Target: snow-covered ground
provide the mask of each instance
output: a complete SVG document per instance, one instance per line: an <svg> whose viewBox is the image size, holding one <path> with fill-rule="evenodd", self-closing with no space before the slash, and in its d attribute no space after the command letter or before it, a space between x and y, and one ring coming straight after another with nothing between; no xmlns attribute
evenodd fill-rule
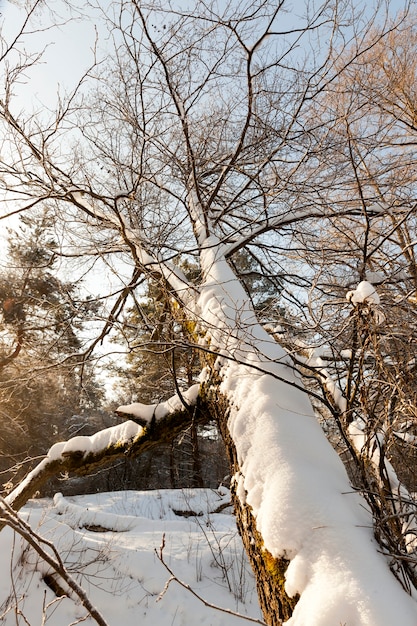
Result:
<svg viewBox="0 0 417 626"><path fill-rule="evenodd" d="M240 540L230 508L224 508L230 497L228 490L222 487L218 490L173 490L141 492L118 492L68 497L57 494L54 500L33 500L20 513L43 538L53 541L71 574L82 586L109 626L134 626L140 625L176 626L198 624L209 626L231 626L251 622L207 606L174 580L167 584L172 575L157 556L164 540L163 559L174 575L189 586L207 602L261 620L261 614L258 605L253 577ZM0 576L0 623L5 626L27 625L66 626L81 622L89 626L95 623L91 616L84 620L86 611L77 599L64 596L59 599L45 582L51 571L34 551L9 529L5 528L0 534L1 571Z"/></svg>

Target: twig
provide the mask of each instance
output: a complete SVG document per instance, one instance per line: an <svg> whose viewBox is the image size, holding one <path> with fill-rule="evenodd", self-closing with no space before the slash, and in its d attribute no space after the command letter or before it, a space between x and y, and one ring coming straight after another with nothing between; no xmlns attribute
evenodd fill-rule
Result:
<svg viewBox="0 0 417 626"><path fill-rule="evenodd" d="M189 584L179 579L165 561L163 557L163 552L165 545L165 534L164 532L159 550L155 549L155 554L164 567L169 572L170 576L163 590L158 598L158 602L167 591L170 584L173 580L188 591L208 608L220 611L225 613L263 626L268 626L261 620L247 616L242 614L213 604L209 602L196 593Z"/></svg>
<svg viewBox="0 0 417 626"><path fill-rule="evenodd" d="M108 624L96 608L91 603L85 591L68 572L65 567L62 560L53 544L36 533L12 508L3 498L0 499L1 509L0 516L5 520L6 524L27 541L43 560L60 576L79 599L84 607L99 626L108 626ZM49 555L42 546L42 543L52 550L53 556Z"/></svg>

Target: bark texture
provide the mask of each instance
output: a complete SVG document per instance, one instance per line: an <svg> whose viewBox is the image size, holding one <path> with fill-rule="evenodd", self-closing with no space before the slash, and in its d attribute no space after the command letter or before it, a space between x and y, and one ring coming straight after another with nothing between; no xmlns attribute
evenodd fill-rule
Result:
<svg viewBox="0 0 417 626"><path fill-rule="evenodd" d="M274 558L264 546L263 539L256 526L256 520L248 503L243 503L236 492L237 481L232 480L231 491L238 531L241 537L255 576L260 606L266 623L270 626L279 626L291 617L295 606L298 600L298 596L291 598L285 593L285 575L289 562L286 558ZM240 469L235 446L227 426L229 411L228 399L219 393L216 385L204 389L202 394L206 405L206 410L214 416L222 436L230 463L232 477L240 474Z"/></svg>

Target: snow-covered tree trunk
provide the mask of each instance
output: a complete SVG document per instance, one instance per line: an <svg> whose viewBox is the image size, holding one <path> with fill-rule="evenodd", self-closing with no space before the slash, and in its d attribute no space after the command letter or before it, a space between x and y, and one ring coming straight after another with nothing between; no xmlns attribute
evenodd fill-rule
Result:
<svg viewBox="0 0 417 626"><path fill-rule="evenodd" d="M257 322L245 292L233 274L221 252L221 246L210 239L201 254L205 277L198 305L200 324L207 331L202 340L217 357L206 368L203 383L203 394L220 425L232 465L232 486L238 526L255 572L262 608L267 624L278 624L289 619L288 624L302 626L344 624L388 626L396 621L398 602L404 608L403 624L414 624L417 616L416 606L394 578L373 536L372 517L364 501L352 488L343 464L327 440L315 417L308 395L287 354Z"/></svg>

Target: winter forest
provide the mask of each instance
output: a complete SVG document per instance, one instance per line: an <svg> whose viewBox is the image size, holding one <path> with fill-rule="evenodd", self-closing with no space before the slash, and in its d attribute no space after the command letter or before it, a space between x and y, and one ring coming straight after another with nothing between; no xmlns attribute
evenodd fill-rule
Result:
<svg viewBox="0 0 417 626"><path fill-rule="evenodd" d="M0 3L0 474L0 623L9 626L133 625L137 624L231 626L248 623L296 626L417 626L417 7L413 1L307 0L52 0L5 0Z"/></svg>

